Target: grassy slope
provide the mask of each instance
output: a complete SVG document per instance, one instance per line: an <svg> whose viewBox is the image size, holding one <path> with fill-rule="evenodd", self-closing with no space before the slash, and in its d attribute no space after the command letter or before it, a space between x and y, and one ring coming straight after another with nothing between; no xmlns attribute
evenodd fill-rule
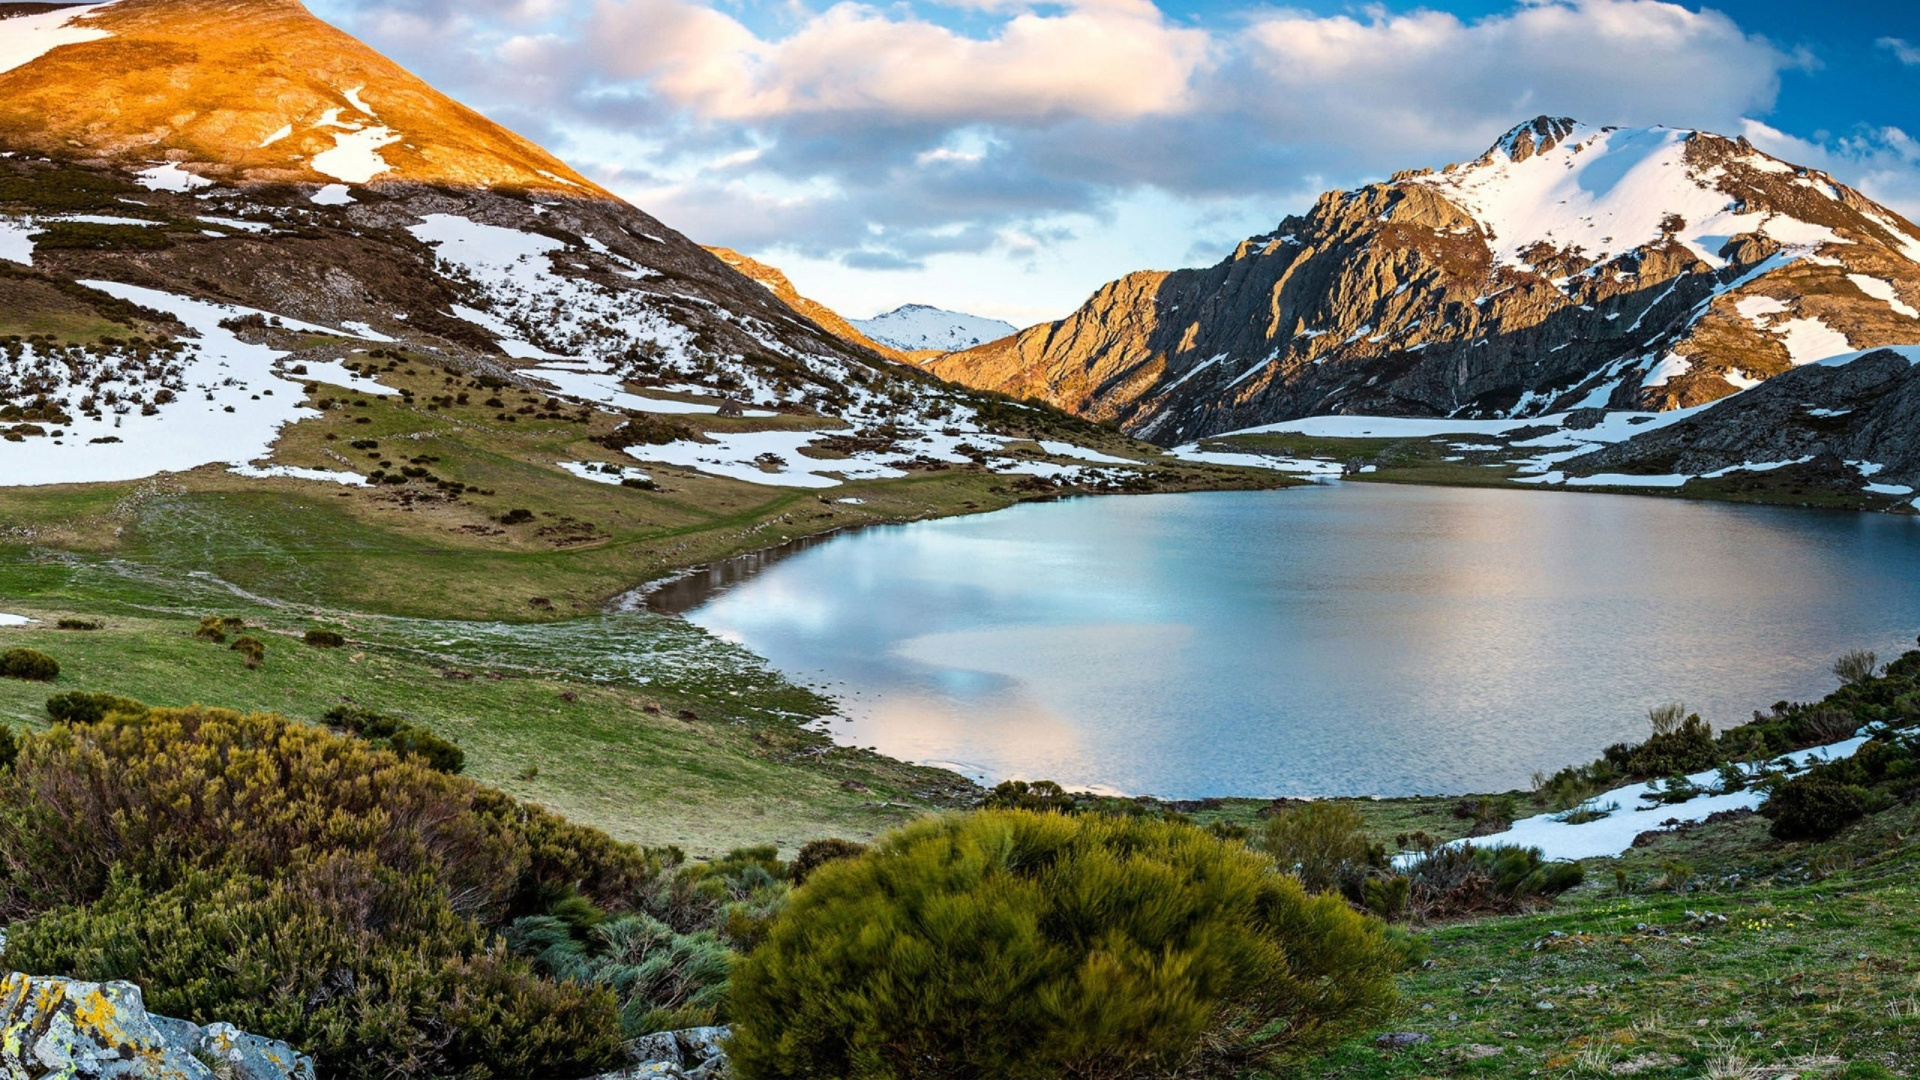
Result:
<svg viewBox="0 0 1920 1080"><path fill-rule="evenodd" d="M1768 842L1763 819L1746 818L1668 836L1619 860L1590 861L1588 883L1545 912L1447 925L1431 932L1432 964L1403 978L1400 1012L1383 1030L1425 1034L1431 1041L1402 1050L1382 1049L1371 1036L1348 1043L1294 1073L1303 1077L1543 1076L1632 1075L1651 1078L1825 1076L1911 1075L1920 1055L1920 850L1911 843L1920 812L1909 806L1885 812L1822 846ZM1693 870L1683 893L1672 889L1675 862ZM1626 872L1629 892L1618 893L1612 870ZM1694 916L1710 912L1727 920L1704 923Z"/></svg>

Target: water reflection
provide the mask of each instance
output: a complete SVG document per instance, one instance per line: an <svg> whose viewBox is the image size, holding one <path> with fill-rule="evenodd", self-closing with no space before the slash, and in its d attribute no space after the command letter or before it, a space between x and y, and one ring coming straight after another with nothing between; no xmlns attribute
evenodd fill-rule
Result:
<svg viewBox="0 0 1920 1080"><path fill-rule="evenodd" d="M955 764L980 777L1052 777L1068 783L1168 795L1452 792L1524 785L1531 771L1589 757L1611 742L1641 736L1648 704L1684 698L1725 726L1780 698L1824 694L1832 655L1859 646L1894 654L1920 629L1920 528L1913 520L1591 495L1346 485L1289 491L1085 499L848 535L774 563L690 613L689 618L842 697L847 717L836 736L906 758Z"/></svg>

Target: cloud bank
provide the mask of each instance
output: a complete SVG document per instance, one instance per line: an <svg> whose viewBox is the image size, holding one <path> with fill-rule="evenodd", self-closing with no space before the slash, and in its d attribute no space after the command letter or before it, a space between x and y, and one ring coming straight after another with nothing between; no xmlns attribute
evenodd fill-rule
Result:
<svg viewBox="0 0 1920 1080"><path fill-rule="evenodd" d="M1783 73L1811 62L1744 30L1727 15L1654 0L1524 0L1508 12L1468 20L1439 10L1328 16L1256 5L1206 22L1176 21L1149 0L955 0L944 5L664 0L320 0L316 8L702 241L869 270L911 270L943 256L991 255L1013 266L1115 221L1119 205L1146 192L1182 205L1182 227L1212 215L1237 223L1263 205L1271 222L1316 190L1475 155L1512 124L1545 112L1612 124L1660 123L1738 132L1773 106ZM1916 196L1914 142L1893 129L1796 150L1898 200ZM1881 45L1906 61L1912 47L1890 39Z"/></svg>

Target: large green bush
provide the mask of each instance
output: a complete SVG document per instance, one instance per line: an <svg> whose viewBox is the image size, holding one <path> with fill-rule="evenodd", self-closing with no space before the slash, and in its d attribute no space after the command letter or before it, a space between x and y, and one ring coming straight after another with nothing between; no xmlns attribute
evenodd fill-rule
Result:
<svg viewBox="0 0 1920 1080"><path fill-rule="evenodd" d="M411 758L276 716L200 708L127 712L113 698L56 697L69 721L22 740L11 769L0 770L0 918L9 922L5 962L28 972L135 980L160 1012L201 1021L226 1020L318 1053L325 1078L456 1077L466 1080L583 1075L619 1062L620 1006L647 1007L637 996L544 974L494 940L516 918L560 910L569 902L620 913L657 887L660 863L648 854Z"/></svg>
<svg viewBox="0 0 1920 1080"><path fill-rule="evenodd" d="M1777 840L1823 840L1833 836L1867 812L1865 791L1816 772L1791 780L1780 786L1761 808L1761 813L1771 819L1770 835Z"/></svg>
<svg viewBox="0 0 1920 1080"><path fill-rule="evenodd" d="M819 867L735 973L732 1000L734 1066L745 1080L803 1077L903 1080L977 1076L1008 1080L1165 1076L1190 1067L1229 1072L1347 1034L1389 1009L1402 952L1385 937L1383 926L1331 896L1313 897L1259 855L1185 824L1141 818L991 810L917 823L887 837L868 855Z"/></svg>
<svg viewBox="0 0 1920 1080"><path fill-rule="evenodd" d="M529 964L488 945L479 926L457 914L429 878L401 876L362 857L335 856L269 881L250 874L191 873L169 890L154 892L118 873L99 903L57 911L11 928L4 958L13 969L97 980L124 979L143 985L148 1006L158 1013L205 1023L221 1020L295 1044L318 1057L324 1076L373 1080L394 1076L484 1078L585 1075L620 1061L622 1048L612 995L602 987L538 979Z"/></svg>

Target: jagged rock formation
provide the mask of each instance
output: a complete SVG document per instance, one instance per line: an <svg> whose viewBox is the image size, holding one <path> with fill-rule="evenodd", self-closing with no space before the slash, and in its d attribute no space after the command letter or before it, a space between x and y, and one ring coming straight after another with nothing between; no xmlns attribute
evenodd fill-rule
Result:
<svg viewBox="0 0 1920 1080"><path fill-rule="evenodd" d="M725 264L768 289L785 304L850 345L871 351L892 360L903 361L907 356L899 350L871 339L832 309L800 294L783 271L727 248L709 246L705 249Z"/></svg>
<svg viewBox="0 0 1920 1080"><path fill-rule="evenodd" d="M1798 368L1679 422L1566 462L1561 468L1571 477L1603 474L1698 476L1735 472L1750 476L1792 469L1808 487L1884 496L1890 504L1906 503L1920 486L1920 347L1876 350Z"/></svg>
<svg viewBox="0 0 1920 1080"><path fill-rule="evenodd" d="M227 1024L198 1025L148 1014L139 987L127 982L96 983L11 973L0 979L0 1074L10 1078L64 1077L127 1080L315 1080L314 1062L285 1044L241 1032Z"/></svg>
<svg viewBox="0 0 1920 1080"><path fill-rule="evenodd" d="M855 325L865 334L898 350L925 359L943 353L961 350L1001 339L1016 332L1015 326L1001 320L917 304L908 304L870 319L856 320Z"/></svg>
<svg viewBox="0 0 1920 1080"><path fill-rule="evenodd" d="M932 362L930 371L965 384L1039 398L1163 443L1323 413L1525 417L1578 407L1670 409L1713 401L1809 362L1858 349L1920 340L1920 229L1823 173L1778 161L1739 139L1668 128L1612 129L1544 117L1516 127L1473 163L1398 174L1391 181L1322 196L1311 211L1241 244L1232 257L1208 269L1134 273L1104 287L1068 318Z"/></svg>

